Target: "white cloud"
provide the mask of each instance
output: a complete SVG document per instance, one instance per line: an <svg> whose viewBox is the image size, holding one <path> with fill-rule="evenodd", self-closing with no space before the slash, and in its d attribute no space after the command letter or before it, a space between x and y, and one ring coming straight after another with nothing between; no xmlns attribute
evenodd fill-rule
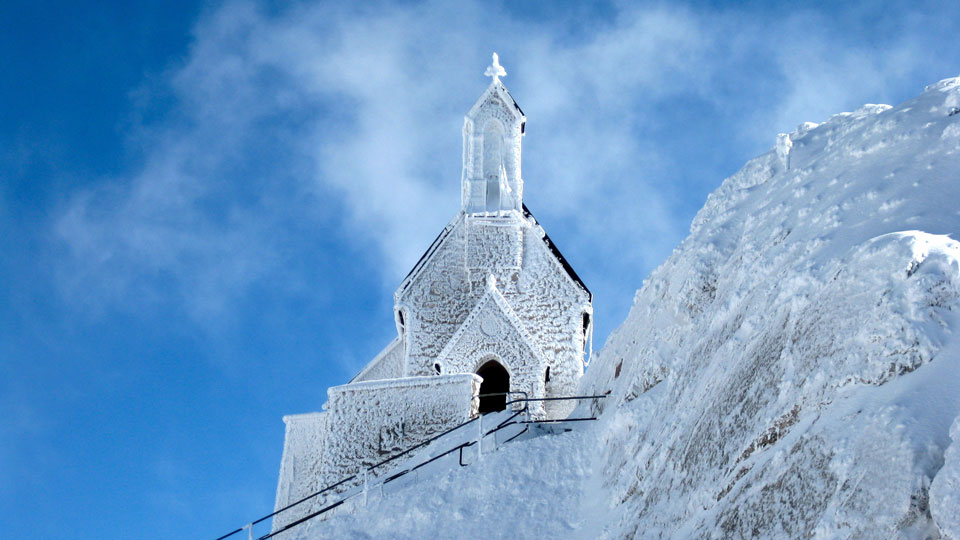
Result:
<svg viewBox="0 0 960 540"><path fill-rule="evenodd" d="M570 252L593 255L608 282L601 289L629 292L684 234L690 216L679 211L679 201L706 196L677 181L701 170L691 167L703 153L756 151L757 141L771 141L782 124L821 119L856 96L872 95L911 71L910 61L924 48L911 36L901 36L879 53L850 44L840 25L810 31L806 14L777 18L758 14L667 8L620 7L612 19L570 38L575 19L530 20L480 2L432 2L374 9L310 4L271 14L254 2L230 2L198 23L190 55L167 78L178 107L165 122L144 128L151 147L144 170L74 195L56 227L71 253L62 270L67 289L120 300L157 293L157 281L170 282L199 317L220 311L249 285L283 270L285 261L306 247L282 244L284 220L292 218L329 228L324 233L372 245L385 263L379 270L386 290L390 290L459 206L461 117L487 84L481 75L491 52L497 50L509 74L505 81L529 117L523 162L529 202L542 220L558 225ZM697 147L663 140L663 133L696 133ZM719 170L700 185L717 185L730 170Z"/></svg>

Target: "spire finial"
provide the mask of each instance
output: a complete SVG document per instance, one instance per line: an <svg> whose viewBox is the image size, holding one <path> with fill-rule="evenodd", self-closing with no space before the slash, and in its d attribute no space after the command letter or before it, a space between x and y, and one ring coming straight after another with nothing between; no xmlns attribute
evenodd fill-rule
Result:
<svg viewBox="0 0 960 540"><path fill-rule="evenodd" d="M499 78L502 76L506 76L507 74L504 68L499 63L499 59L498 55L495 51L492 56L493 61L491 66L487 67L484 75L487 76L493 77L493 82L499 82Z"/></svg>

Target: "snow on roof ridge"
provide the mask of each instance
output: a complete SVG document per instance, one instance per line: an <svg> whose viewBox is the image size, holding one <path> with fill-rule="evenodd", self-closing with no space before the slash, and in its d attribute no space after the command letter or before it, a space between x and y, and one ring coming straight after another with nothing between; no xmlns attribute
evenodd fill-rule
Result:
<svg viewBox="0 0 960 540"><path fill-rule="evenodd" d="M399 335L392 339L389 343L352 378L347 383L351 383L356 379L360 378L372 369L398 346L402 341Z"/></svg>
<svg viewBox="0 0 960 540"><path fill-rule="evenodd" d="M400 297L405 293L407 288L412 281L417 278L429 259L440 247L457 224L458 220L462 219L466 215L461 208L438 235L401 282L394 294L395 303L399 303Z"/></svg>
<svg viewBox="0 0 960 540"><path fill-rule="evenodd" d="M473 373L456 373L437 376L433 375L429 376L413 376L357 382L328 387L328 398L333 393L342 393L369 389L388 388L399 386L437 385L444 384L450 381L458 378L469 379L477 375Z"/></svg>
<svg viewBox="0 0 960 540"><path fill-rule="evenodd" d="M285 423L289 423L290 421L304 419L302 418L318 417L326 414L325 410L324 412L315 411L315 412L300 413L294 414L290 414L282 416L282 421Z"/></svg>
<svg viewBox="0 0 960 540"><path fill-rule="evenodd" d="M534 226L538 234L553 256L553 259L575 284L583 290L587 295L589 300L592 302L592 293L569 263L529 209L526 205L526 203L522 203L522 207L523 217Z"/></svg>

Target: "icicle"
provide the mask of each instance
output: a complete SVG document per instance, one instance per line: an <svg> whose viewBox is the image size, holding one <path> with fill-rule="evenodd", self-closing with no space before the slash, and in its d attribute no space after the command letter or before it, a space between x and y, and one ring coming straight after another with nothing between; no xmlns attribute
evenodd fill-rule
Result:
<svg viewBox="0 0 960 540"><path fill-rule="evenodd" d="M483 415L481 414L477 420L478 425L477 454L477 458L478 462L482 460L483 448Z"/></svg>
<svg viewBox="0 0 960 540"><path fill-rule="evenodd" d="M368 501L368 472L365 468L362 475L363 486L362 491L362 497L363 505L366 506Z"/></svg>

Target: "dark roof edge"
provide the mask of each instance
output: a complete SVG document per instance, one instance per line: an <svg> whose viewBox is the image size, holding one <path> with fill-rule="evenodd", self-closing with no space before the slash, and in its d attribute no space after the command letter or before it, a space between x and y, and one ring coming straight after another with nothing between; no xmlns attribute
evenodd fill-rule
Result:
<svg viewBox="0 0 960 540"><path fill-rule="evenodd" d="M559 250L544 230L543 238L544 242L572 280L582 288L588 294L588 298L592 303L592 294L585 284ZM539 225L539 223L527 207L523 202L522 207L524 217L532 220L534 224Z"/></svg>
<svg viewBox="0 0 960 540"><path fill-rule="evenodd" d="M502 82L500 82L500 87L503 91L511 100L514 106L520 114L521 116L525 116L522 110L512 95Z"/></svg>
<svg viewBox="0 0 960 540"><path fill-rule="evenodd" d="M400 289L397 293L402 293L408 285L408 281L414 276L425 263L446 237L453 229L457 220L460 218L459 212L443 229L404 278L401 282Z"/></svg>

